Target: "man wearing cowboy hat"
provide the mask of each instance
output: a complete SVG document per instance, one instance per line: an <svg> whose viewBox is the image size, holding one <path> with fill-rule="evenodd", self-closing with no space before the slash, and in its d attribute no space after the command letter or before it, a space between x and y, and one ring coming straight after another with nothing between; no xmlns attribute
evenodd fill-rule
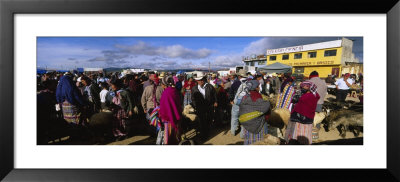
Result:
<svg viewBox="0 0 400 182"><path fill-rule="evenodd" d="M239 80L235 81L232 85L230 92L230 95L235 95L231 99L232 108L231 113L231 134L235 136L239 126L239 105L242 98L246 93L245 91L247 79L247 75L245 71L243 69L239 71L238 76ZM241 138L243 138L243 134L242 131L244 130L241 130L240 135Z"/></svg>
<svg viewBox="0 0 400 182"><path fill-rule="evenodd" d="M276 73L273 73L272 76L272 81L271 79L273 89L274 89L275 94L278 94L281 86L281 82L279 78L278 78Z"/></svg>
<svg viewBox="0 0 400 182"><path fill-rule="evenodd" d="M197 85L192 88L192 104L196 111L196 114L199 116L200 120L200 135L201 139L206 140L208 137L209 132L213 117L214 108L218 106L217 101L217 97L215 89L211 84L207 83L207 77L200 74L193 78L197 81Z"/></svg>

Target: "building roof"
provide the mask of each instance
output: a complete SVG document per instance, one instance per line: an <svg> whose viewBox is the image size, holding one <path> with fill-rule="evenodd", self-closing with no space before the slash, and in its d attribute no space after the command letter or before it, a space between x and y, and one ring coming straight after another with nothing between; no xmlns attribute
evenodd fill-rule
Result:
<svg viewBox="0 0 400 182"><path fill-rule="evenodd" d="M259 72L260 71L264 71L268 73L284 73L291 72L292 68L292 66L291 66L277 62L278 63L271 64L266 66L258 67Z"/></svg>

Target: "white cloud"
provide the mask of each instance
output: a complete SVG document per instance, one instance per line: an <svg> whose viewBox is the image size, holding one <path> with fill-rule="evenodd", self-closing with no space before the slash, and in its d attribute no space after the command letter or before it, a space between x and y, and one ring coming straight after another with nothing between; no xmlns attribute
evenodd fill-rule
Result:
<svg viewBox="0 0 400 182"><path fill-rule="evenodd" d="M251 42L247 47L245 47L243 52L245 55L258 54L256 55L264 54L266 53L266 49L270 47L271 47L271 41L267 38L262 38L262 39L255 41Z"/></svg>
<svg viewBox="0 0 400 182"><path fill-rule="evenodd" d="M183 47L182 45L160 46L153 46L149 44L142 41L137 42L139 43L129 46L118 44L114 46L122 52L126 52L135 55L140 55L159 56L163 56L169 58L195 59L205 58L211 55L212 51L212 50L204 48L202 49L194 50L187 48Z"/></svg>

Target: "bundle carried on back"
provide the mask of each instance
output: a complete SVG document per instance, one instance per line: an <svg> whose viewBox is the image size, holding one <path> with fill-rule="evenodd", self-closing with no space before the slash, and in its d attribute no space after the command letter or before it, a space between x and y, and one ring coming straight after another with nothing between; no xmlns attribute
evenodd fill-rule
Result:
<svg viewBox="0 0 400 182"><path fill-rule="evenodd" d="M265 123L266 118L265 117L266 113L269 111L270 107L270 103L266 100L265 101L261 95L256 93L251 96L251 92L250 94L248 94L243 97L239 106L240 107L239 112L239 121L245 129L252 133L259 133ZM258 96L260 97L255 97Z"/></svg>

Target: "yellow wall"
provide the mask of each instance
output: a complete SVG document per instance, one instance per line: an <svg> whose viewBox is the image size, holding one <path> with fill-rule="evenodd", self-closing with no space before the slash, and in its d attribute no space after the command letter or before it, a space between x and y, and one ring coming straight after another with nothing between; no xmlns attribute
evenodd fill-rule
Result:
<svg viewBox="0 0 400 182"><path fill-rule="evenodd" d="M331 48L327 49L315 50L300 52L289 53L289 60L282 60L282 55L287 55L285 54L267 55L267 65L269 65L277 62L288 65L293 66L292 72L294 73L296 68L304 67L304 71L302 74L307 77L309 76L312 71L317 71L320 77L326 77L332 73L332 68L339 68L339 76L342 70L341 62L342 52L342 48L341 47L337 48ZM334 50L334 49L338 50L336 56L323 57L325 50ZM317 52L316 58L308 58L308 52ZM302 59L294 59L294 54L298 53L302 53ZM276 61L270 61L270 56L276 56Z"/></svg>
<svg viewBox="0 0 400 182"><path fill-rule="evenodd" d="M302 73L304 76L309 77L309 74L310 76L311 72L316 71L319 73L319 77L324 78L328 77L328 75L332 74L332 68L339 68L339 75L340 73L340 66L310 66L308 67L304 67L304 73ZM296 68L293 68L293 74L295 69Z"/></svg>
<svg viewBox="0 0 400 182"><path fill-rule="evenodd" d="M341 63L342 49L341 47L337 48L335 48L316 50L300 52L288 53L289 55L289 59L287 60L282 60L282 55L286 55L284 54L268 55L267 61L267 65L272 64L278 62L284 64L285 64L296 67L297 66L313 66L334 65L340 65ZM337 53L336 56L324 57L324 51L327 50L335 50L333 49L337 49ZM314 58L308 58L308 52L317 52L317 56ZM294 59L294 54L298 54L296 53L303 53L301 59ZM276 56L276 61L270 61L270 56Z"/></svg>

